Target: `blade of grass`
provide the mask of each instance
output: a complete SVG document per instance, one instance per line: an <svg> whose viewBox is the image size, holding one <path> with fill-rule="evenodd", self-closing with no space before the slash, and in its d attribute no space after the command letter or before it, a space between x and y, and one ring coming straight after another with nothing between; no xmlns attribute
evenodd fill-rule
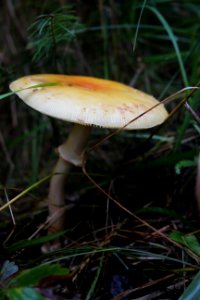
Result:
<svg viewBox="0 0 200 300"><path fill-rule="evenodd" d="M92 297L93 294L98 281L98 279L99 279L103 264L104 259L104 255L102 255L100 259L100 263L96 273L95 277L89 290L86 296L85 300L89 300L93 298Z"/></svg>
<svg viewBox="0 0 200 300"><path fill-rule="evenodd" d="M137 39L140 25L143 12L146 5L147 0L144 0L143 3L140 13L137 25L134 39L133 44L133 52L135 51L136 47Z"/></svg>
<svg viewBox="0 0 200 300"><path fill-rule="evenodd" d="M130 256L131 255L140 259L157 260L164 260L178 263L182 265L183 264L183 260L182 260L164 255L138 249L128 248L113 247L103 248L97 248L87 247L87 249L83 248L76 249L72 248L67 249L63 249L59 251L60 255L62 252L63 254L58 257L54 258L54 257L48 261L44 262L44 264L48 264L61 261L67 259L67 260L73 258L88 255L92 255L102 253L121 253L121 254ZM200 268L196 263L194 264L184 261L184 265L194 268L199 270ZM52 252L53 255L56 254Z"/></svg>
<svg viewBox="0 0 200 300"><path fill-rule="evenodd" d="M200 270L186 289L179 299L180 300L199 300L200 298Z"/></svg>
<svg viewBox="0 0 200 300"><path fill-rule="evenodd" d="M24 91L24 90L37 88L51 86L61 85L61 83L55 82L51 82L49 83L39 84L31 86L27 88L21 89L14 92L11 92L5 93L1 95L0 96L0 100L2 100L17 93L18 92Z"/></svg>
<svg viewBox="0 0 200 300"><path fill-rule="evenodd" d="M147 4L146 8L152 11L158 18L167 32L173 45L177 58L179 65L183 81L184 85L186 86L190 85L189 84L186 72L182 58L182 57L176 38L170 26L166 20L163 16L155 7L149 6ZM180 146L182 140L186 130L189 124L190 118L190 116L187 112L184 121L180 127L178 131L174 148L174 151L178 151L177 150Z"/></svg>
<svg viewBox="0 0 200 300"><path fill-rule="evenodd" d="M159 11L159 10L154 7L148 5L147 4L145 8L146 8L153 12L157 17L167 32L172 43L176 54L180 69L183 81L185 86L187 86L189 85L186 72L182 58L182 57L177 41L175 36L170 26L166 20L163 16Z"/></svg>
<svg viewBox="0 0 200 300"><path fill-rule="evenodd" d="M37 187L41 184L49 179L52 175L53 174L49 175L43 178L30 186L26 189L24 190L19 194L8 202L2 206L0 207L0 211L4 210L6 208L16 201L20 198L22 197L30 191Z"/></svg>

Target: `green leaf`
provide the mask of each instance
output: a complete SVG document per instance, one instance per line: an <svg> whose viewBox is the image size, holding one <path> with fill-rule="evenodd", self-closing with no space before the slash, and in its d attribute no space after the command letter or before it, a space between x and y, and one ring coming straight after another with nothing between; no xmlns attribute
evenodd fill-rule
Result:
<svg viewBox="0 0 200 300"><path fill-rule="evenodd" d="M145 207L143 208L142 208L138 210L137 209L137 213L156 213L172 217L175 218L182 219L184 218L180 215L179 215L174 211L166 208L156 207Z"/></svg>
<svg viewBox="0 0 200 300"><path fill-rule="evenodd" d="M31 247L35 245L38 245L43 244L50 241L54 240L63 235L67 232L65 231L61 231L61 232L49 234L48 235L33 239L34 240L21 240L8 246L8 251L11 252L24 248Z"/></svg>
<svg viewBox="0 0 200 300"><path fill-rule="evenodd" d="M18 286L23 287L30 286L34 286L38 284L40 280L46 277L54 275L64 275L69 274L69 270L66 268L61 267L59 264L51 264L53 265L47 264L42 264L44 265L40 265L31 269L28 269L21 272L14 278L9 282L9 286L17 285Z"/></svg>
<svg viewBox="0 0 200 300"><path fill-rule="evenodd" d="M177 173L178 175L181 174L181 169L187 167L193 167L197 165L197 157L196 157L192 160L182 160L178 162L175 166L176 175Z"/></svg>
<svg viewBox="0 0 200 300"><path fill-rule="evenodd" d="M186 289L179 299L180 300L199 300L200 298L200 270Z"/></svg>
<svg viewBox="0 0 200 300"><path fill-rule="evenodd" d="M173 231L169 236L170 238L177 242L181 244L184 244L185 245L183 238L183 234L181 232L177 231Z"/></svg>
<svg viewBox="0 0 200 300"><path fill-rule="evenodd" d="M12 288L7 291L7 295L9 299L10 300L44 300L47 298L45 298L38 292L33 288L28 288L30 287L21 288L22 287L18 288Z"/></svg>
<svg viewBox="0 0 200 300"><path fill-rule="evenodd" d="M191 235L188 235L184 236L184 237L186 244L188 247L189 248L194 252L200 256L200 244L197 238L195 237L197 236Z"/></svg>
<svg viewBox="0 0 200 300"><path fill-rule="evenodd" d="M195 253L200 256L200 244L196 236L192 235L185 235L182 233L178 231L174 231L170 234L170 238L179 243L187 247Z"/></svg>

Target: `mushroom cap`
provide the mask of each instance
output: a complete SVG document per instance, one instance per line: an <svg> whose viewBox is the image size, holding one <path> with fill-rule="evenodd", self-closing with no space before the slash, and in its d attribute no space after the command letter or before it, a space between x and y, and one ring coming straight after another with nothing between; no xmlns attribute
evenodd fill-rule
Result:
<svg viewBox="0 0 200 300"><path fill-rule="evenodd" d="M146 113L137 119L130 123L129 122L154 106L159 103L155 98L145 93L124 84L109 80L95 78L82 76L74 76L50 74L37 74L23 77L15 81L10 84L10 89L16 93L26 104L44 114L63 120L86 125L92 125L109 128L121 128L127 126L123 129L144 129L153 127L164 122L168 115L165 107L161 104ZM56 85L52 85L41 87L27 89L35 85L48 83L57 83Z"/></svg>

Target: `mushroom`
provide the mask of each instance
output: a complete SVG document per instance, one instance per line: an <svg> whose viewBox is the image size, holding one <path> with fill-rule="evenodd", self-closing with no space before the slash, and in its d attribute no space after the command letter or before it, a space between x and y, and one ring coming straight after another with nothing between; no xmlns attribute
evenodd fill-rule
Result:
<svg viewBox="0 0 200 300"><path fill-rule="evenodd" d="M48 196L49 213L49 217L57 216L49 230L56 232L62 230L64 226L65 214L59 215L59 212L63 212L65 207L64 194L65 182L70 170L73 165L77 166L81 166L83 152L86 147L89 135L92 125L107 128L130 130L145 129L153 127L164 122L168 114L162 103L149 111L148 110L159 103L155 98L149 95L124 84L109 80L80 76L73 76L49 74L41 74L39 75L32 75L23 77L15 81L10 84L10 89L15 92L26 104L44 114L58 119L75 123L71 131L67 140L58 149L59 158L55 166L51 180ZM44 84L44 87L28 88L39 84ZM130 121L142 114L143 115L132 122ZM48 83L59 83L56 85L48 85Z"/></svg>

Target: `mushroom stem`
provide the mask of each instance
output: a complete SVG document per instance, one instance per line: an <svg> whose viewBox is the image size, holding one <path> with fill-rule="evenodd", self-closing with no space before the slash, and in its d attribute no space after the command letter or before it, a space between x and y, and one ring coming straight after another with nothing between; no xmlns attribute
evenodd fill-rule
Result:
<svg viewBox="0 0 200 300"><path fill-rule="evenodd" d="M86 147L91 129L92 127L75 124L70 133L68 138L65 143L58 147L59 158L54 168L53 175L51 179L48 197L49 213L49 218L52 224L49 229L49 232L58 232L64 228L65 214L65 186L66 180L73 165L78 166L82 166L82 155L85 148Z"/></svg>

